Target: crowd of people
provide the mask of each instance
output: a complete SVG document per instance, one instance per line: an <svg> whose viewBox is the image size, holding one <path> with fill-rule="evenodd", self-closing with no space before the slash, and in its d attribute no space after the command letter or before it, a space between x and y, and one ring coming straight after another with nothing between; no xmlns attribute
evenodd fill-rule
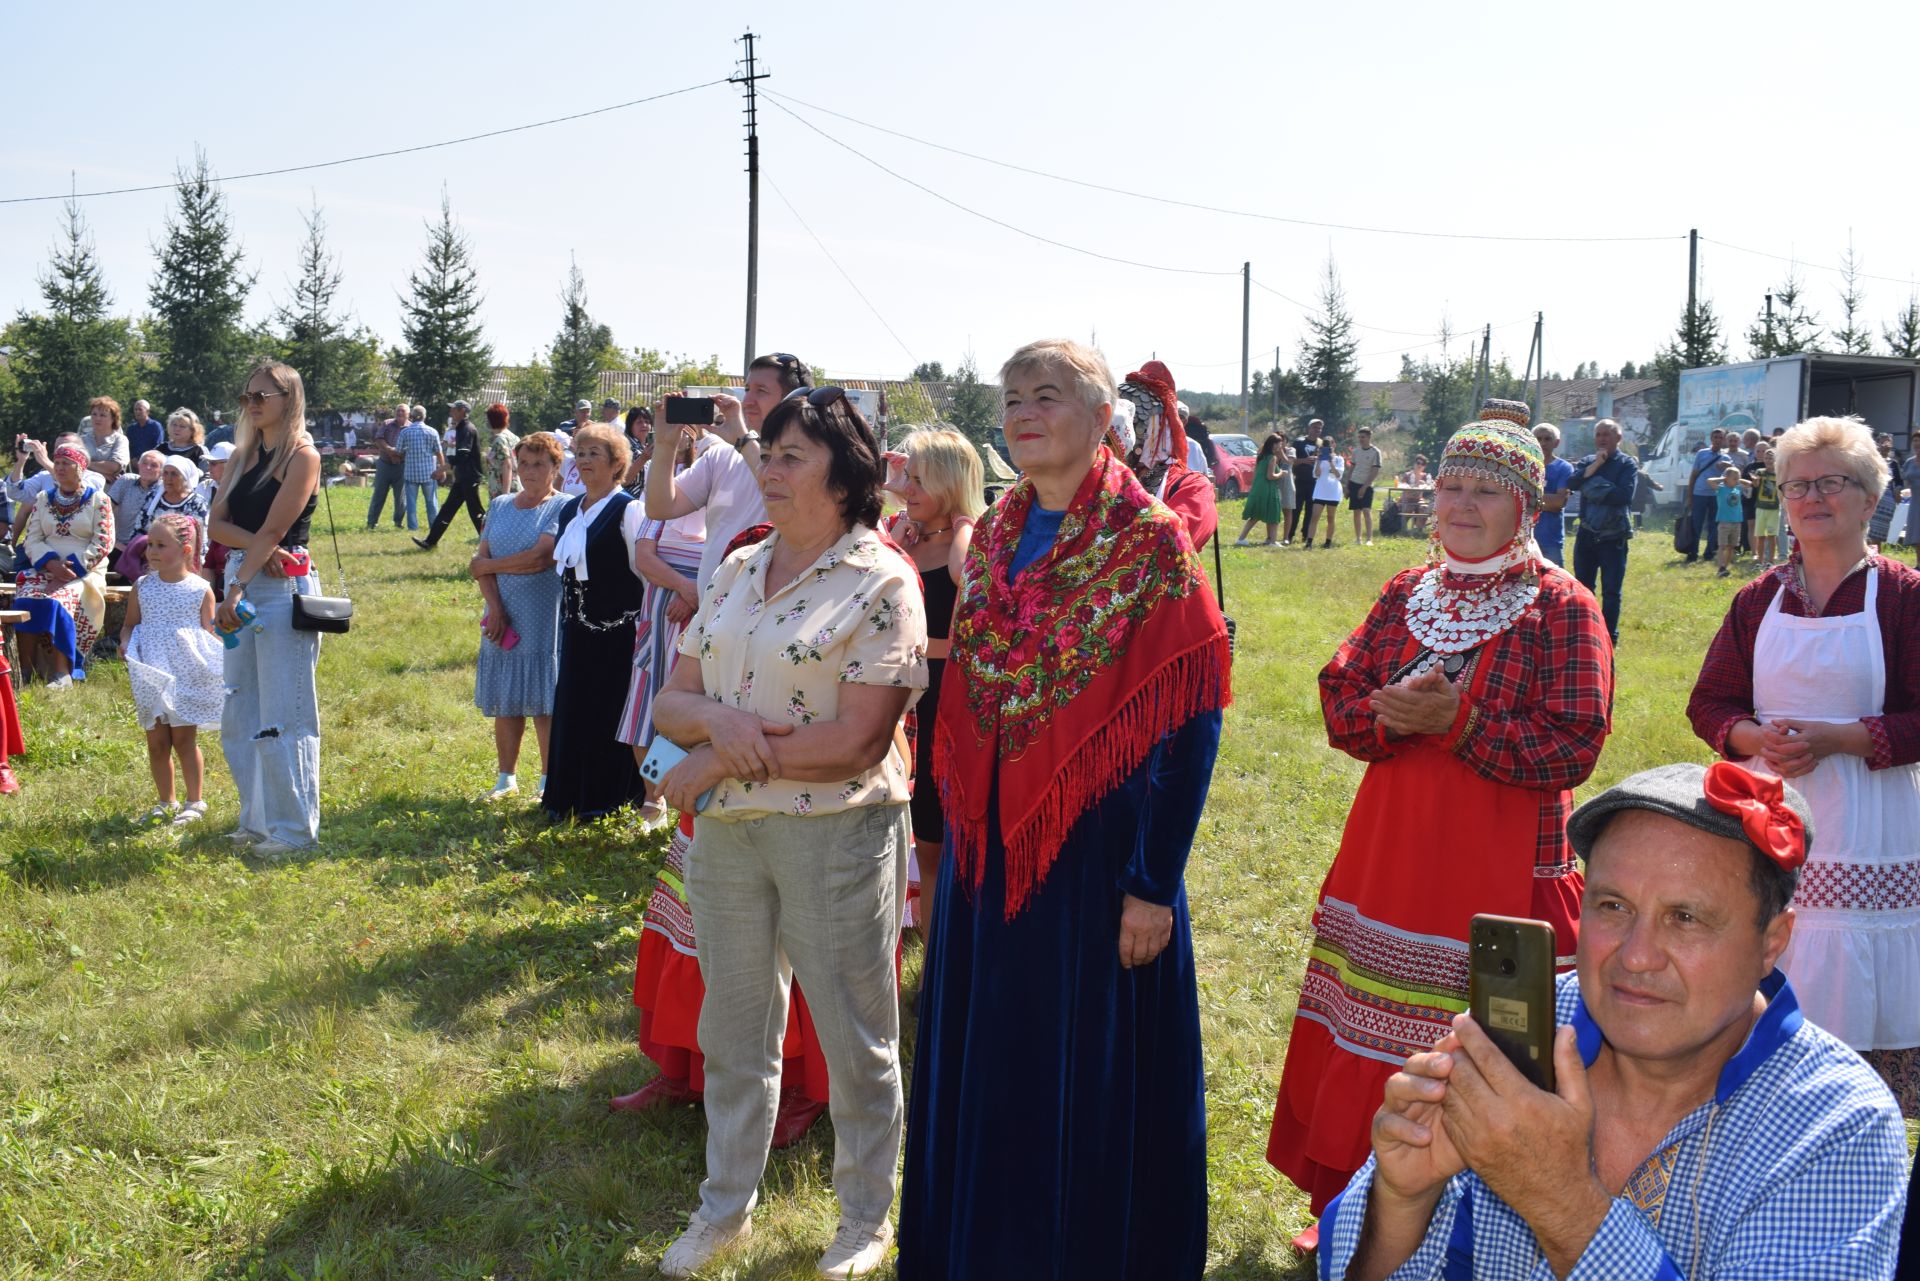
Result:
<svg viewBox="0 0 1920 1281"><path fill-rule="evenodd" d="M464 505L480 538L469 564L481 605L474 702L495 728L494 801L516 794L527 719L536 727L542 807L558 822L625 811L674 827L634 958L638 1048L656 1069L614 1112L703 1104L708 1136L697 1207L658 1268L691 1277L750 1232L768 1155L831 1116L840 1218L820 1275L866 1276L895 1253L899 1277L1198 1278L1207 1258L1206 1095L1192 920L1184 884L1231 696L1229 627L1198 557L1220 519L1164 363L1119 378L1087 345L1048 339L1018 349L1000 369L1006 449L1021 478L988 507L979 452L955 431L922 428L889 450L849 398L788 352L761 356L709 410L581 404L567 429L514 434L507 405L488 406L484 436L458 403L443 434L407 405L376 429L370 529L389 494L425 501L430 551ZM1813 418L1720 467L1723 440L1698 464L1693 513L1714 517L1708 553L1791 550L1734 596L1685 711L1717 764L1660 766L1573 807L1612 730L1621 578L1641 479L1610 420L1578 461L1520 403L1494 400L1401 481L1425 493L1426 562L1396 575L1318 676L1328 742L1367 766L1318 900L1266 1156L1308 1196L1318 1223L1299 1238L1329 1276L1563 1275L1893 1277L1909 1177L1902 1117L1920 1113L1920 572L1876 553L1870 535L1896 474L1858 420ZM144 540L121 640L159 799L150 821L192 824L206 813L196 730L216 723L242 805L234 838L275 859L319 839L317 633L300 625L298 597L319 592L306 547L321 472L295 370L265 362L249 376L232 439L210 448L191 413L142 451L110 400L8 490L27 510L16 594L41 642L78 667L93 644L124 502ZM1241 534L1330 546L1342 500L1364 545L1385 460L1366 432L1347 456L1320 421L1260 446ZM1554 1088L1531 1085L1469 1013L1469 922L1480 913L1545 923L1558 970ZM912 1091L904 1081L898 961L904 927L925 938ZM19 736L10 701L0 708L0 760ZM1569 573L1561 512L1582 498ZM226 549L221 585L201 575L211 546Z"/></svg>

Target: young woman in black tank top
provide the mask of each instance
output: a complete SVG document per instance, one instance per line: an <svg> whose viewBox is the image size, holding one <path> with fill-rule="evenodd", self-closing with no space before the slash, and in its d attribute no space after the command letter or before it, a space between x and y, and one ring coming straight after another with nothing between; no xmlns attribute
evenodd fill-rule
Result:
<svg viewBox="0 0 1920 1281"><path fill-rule="evenodd" d="M319 718L315 674L319 635L292 627L293 596L319 590L311 576L288 578L291 548L305 546L320 475L320 457L304 430L305 394L299 373L279 362L264 362L248 378L227 481L217 489L207 520L209 536L235 553L228 563L226 592L215 617L221 629L240 630L238 610L244 601L256 612L255 627L242 631L239 645L225 652L224 673L229 692L222 717L222 747L241 800L239 823L229 838L267 860L278 860L316 845L319 826Z"/></svg>
<svg viewBox="0 0 1920 1281"><path fill-rule="evenodd" d="M919 899L912 919L923 931L931 920L944 837L938 782L933 769L933 734L952 622L975 520L983 508L983 468L973 444L950 429L918 429L906 437L898 452L888 453L889 490L901 499L905 508L893 524L893 534L908 550L920 572L927 618L929 684L917 705L914 790L910 807L918 872Z"/></svg>

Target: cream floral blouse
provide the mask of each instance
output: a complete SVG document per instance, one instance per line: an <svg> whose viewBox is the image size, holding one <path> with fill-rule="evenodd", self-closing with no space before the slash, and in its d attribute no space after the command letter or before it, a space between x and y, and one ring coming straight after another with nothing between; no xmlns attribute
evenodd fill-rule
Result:
<svg viewBox="0 0 1920 1281"><path fill-rule="evenodd" d="M909 561L885 546L873 529L857 524L808 568L769 597L763 588L778 534L733 553L716 569L697 613L680 640L679 652L699 660L705 693L728 706L798 725L837 719L841 685L884 685L912 689L909 705L928 684L926 620L917 578ZM884 761L870 770L840 783L775 780L765 783L728 779L719 784L701 819L741 820L779 814L825 814L869 804L904 803L909 799L912 766L897 736Z"/></svg>

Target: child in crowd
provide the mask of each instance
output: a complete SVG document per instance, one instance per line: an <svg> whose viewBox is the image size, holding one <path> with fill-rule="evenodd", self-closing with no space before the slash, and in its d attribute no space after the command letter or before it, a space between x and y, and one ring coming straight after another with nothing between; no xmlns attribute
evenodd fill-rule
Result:
<svg viewBox="0 0 1920 1281"><path fill-rule="evenodd" d="M1780 502L1777 476L1773 469L1774 452L1770 444L1762 442L1757 446L1758 466L1749 476L1755 503L1754 534L1754 550L1761 572L1770 568L1777 559L1780 525Z"/></svg>
<svg viewBox="0 0 1920 1281"><path fill-rule="evenodd" d="M1738 466L1729 464L1720 476L1709 478L1709 483L1716 491L1716 519L1718 526L1718 577L1730 577L1732 564L1739 550L1744 528L1744 496L1753 485L1742 477Z"/></svg>
<svg viewBox="0 0 1920 1281"><path fill-rule="evenodd" d="M150 571L137 580L120 636L140 724L146 730L149 764L160 802L145 816L146 823L182 826L201 820L206 808L202 795L204 765L197 739L198 727L219 724L225 696L222 644L212 629L216 604L209 584L197 574L203 535L201 522L183 514L165 513L155 517L149 526L146 552ZM177 755L188 803L182 809L175 800L173 757Z"/></svg>

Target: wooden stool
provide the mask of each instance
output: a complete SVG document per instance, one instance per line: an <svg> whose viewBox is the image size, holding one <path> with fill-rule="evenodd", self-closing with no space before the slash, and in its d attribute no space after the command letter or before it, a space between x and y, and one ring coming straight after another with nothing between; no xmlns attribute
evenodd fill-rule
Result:
<svg viewBox="0 0 1920 1281"><path fill-rule="evenodd" d="M13 629L18 624L29 620L30 614L23 610L5 609L0 611L0 653L3 653L8 667L15 672L19 671L19 664Z"/></svg>

